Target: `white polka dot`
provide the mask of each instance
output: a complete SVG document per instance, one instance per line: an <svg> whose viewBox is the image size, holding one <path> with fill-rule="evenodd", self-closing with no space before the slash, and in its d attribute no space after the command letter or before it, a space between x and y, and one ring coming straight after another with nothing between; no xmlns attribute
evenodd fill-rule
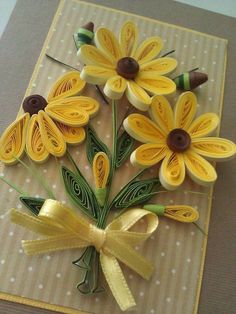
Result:
<svg viewBox="0 0 236 314"><path fill-rule="evenodd" d="M87 165L83 168L85 168L85 170L89 170L91 168Z"/></svg>
<svg viewBox="0 0 236 314"><path fill-rule="evenodd" d="M212 79L209 81L214 82L215 82L215 79Z"/></svg>
<svg viewBox="0 0 236 314"><path fill-rule="evenodd" d="M15 278L13 277L11 277L10 280L10 282L14 283L15 282Z"/></svg>
<svg viewBox="0 0 236 314"><path fill-rule="evenodd" d="M192 56L192 59L196 59L196 56Z"/></svg>
<svg viewBox="0 0 236 314"><path fill-rule="evenodd" d="M208 101L212 101L212 97L207 98L210 100Z"/></svg>
<svg viewBox="0 0 236 314"><path fill-rule="evenodd" d="M206 51L205 49L204 54L207 54L207 50Z"/></svg>
<svg viewBox="0 0 236 314"><path fill-rule="evenodd" d="M54 184L52 185L53 189L56 189L57 188L56 184Z"/></svg>
<svg viewBox="0 0 236 314"><path fill-rule="evenodd" d="M184 191L184 194L187 195L188 193L188 191Z"/></svg>
<svg viewBox="0 0 236 314"><path fill-rule="evenodd" d="M17 204L17 208L20 209L22 208L22 205L21 204Z"/></svg>
<svg viewBox="0 0 236 314"><path fill-rule="evenodd" d="M163 39L163 43L164 41L166 44L167 40L168 39Z"/></svg>
<svg viewBox="0 0 236 314"><path fill-rule="evenodd" d="M176 241L176 246L180 246L180 242L178 241Z"/></svg>
<svg viewBox="0 0 236 314"><path fill-rule="evenodd" d="M37 198L39 198L39 195L37 194L34 196Z"/></svg>
<svg viewBox="0 0 236 314"><path fill-rule="evenodd" d="M141 291L139 294L141 297L144 296L144 292Z"/></svg>
<svg viewBox="0 0 236 314"><path fill-rule="evenodd" d="M197 211L198 207L196 204L194 207Z"/></svg>
<svg viewBox="0 0 236 314"><path fill-rule="evenodd" d="M50 254L49 256L48 254L46 257L47 260L50 260L51 258Z"/></svg>
<svg viewBox="0 0 236 314"><path fill-rule="evenodd" d="M39 284L38 287L40 290L43 289L43 285L41 284Z"/></svg>
<svg viewBox="0 0 236 314"><path fill-rule="evenodd" d="M4 215L2 215L4 214L0 215L0 219L4 219Z"/></svg>
<svg viewBox="0 0 236 314"><path fill-rule="evenodd" d="M205 69L205 67L202 67L201 70L204 71Z"/></svg>
<svg viewBox="0 0 236 314"><path fill-rule="evenodd" d="M184 287L183 285L182 290L186 291L186 289L187 289L185 285Z"/></svg>
<svg viewBox="0 0 236 314"><path fill-rule="evenodd" d="M95 299L95 302L99 302L100 300L97 296Z"/></svg>
<svg viewBox="0 0 236 314"><path fill-rule="evenodd" d="M61 39L60 42L63 43L64 41L64 39Z"/></svg>
<svg viewBox="0 0 236 314"><path fill-rule="evenodd" d="M67 291L66 295L69 296L71 295L71 291Z"/></svg>
<svg viewBox="0 0 236 314"><path fill-rule="evenodd" d="M99 121L98 119L97 124L100 125L101 123L100 119Z"/></svg>
<svg viewBox="0 0 236 314"><path fill-rule="evenodd" d="M23 254L23 249L19 248L21 249L18 250L19 254Z"/></svg>
<svg viewBox="0 0 236 314"><path fill-rule="evenodd" d="M50 49L50 46L47 46L46 49Z"/></svg>
<svg viewBox="0 0 236 314"><path fill-rule="evenodd" d="M3 258L0 263L3 265L5 262L5 260Z"/></svg>
<svg viewBox="0 0 236 314"><path fill-rule="evenodd" d="M198 39L195 39L195 43L198 43Z"/></svg>
<svg viewBox="0 0 236 314"><path fill-rule="evenodd" d="M189 263L192 261L190 260L192 259L188 258L185 260Z"/></svg>
<svg viewBox="0 0 236 314"><path fill-rule="evenodd" d="M68 54L72 54L72 51L70 50L69 49Z"/></svg>
<svg viewBox="0 0 236 314"><path fill-rule="evenodd" d="M43 172L46 173L47 173L47 169L43 169Z"/></svg>
<svg viewBox="0 0 236 314"><path fill-rule="evenodd" d="M170 229L170 226L168 225L165 226L166 229Z"/></svg>
<svg viewBox="0 0 236 314"><path fill-rule="evenodd" d="M183 61L181 61L180 64L183 65L186 63Z"/></svg>
<svg viewBox="0 0 236 314"><path fill-rule="evenodd" d="M218 48L218 45L214 45L214 48Z"/></svg>
<svg viewBox="0 0 236 314"><path fill-rule="evenodd" d="M216 65L216 61L213 61L212 64L215 65Z"/></svg>
<svg viewBox="0 0 236 314"><path fill-rule="evenodd" d="M186 44L182 47L187 48L187 45Z"/></svg>
<svg viewBox="0 0 236 314"><path fill-rule="evenodd" d="M63 203L61 204L66 204L66 201L64 200L60 201Z"/></svg>
<svg viewBox="0 0 236 314"><path fill-rule="evenodd" d="M170 198L169 203L173 204L174 202L175 201L171 199Z"/></svg>
<svg viewBox="0 0 236 314"><path fill-rule="evenodd" d="M172 300L171 299L170 297L167 297L166 300L168 303Z"/></svg>
<svg viewBox="0 0 236 314"><path fill-rule="evenodd" d="M135 250L139 250L140 247L139 246L135 246Z"/></svg>
<svg viewBox="0 0 236 314"><path fill-rule="evenodd" d="M157 279L155 283L157 284L155 285L160 285L160 281L158 280Z"/></svg>
<svg viewBox="0 0 236 314"><path fill-rule="evenodd" d="M76 7L71 8L74 10L76 10Z"/></svg>
<svg viewBox="0 0 236 314"><path fill-rule="evenodd" d="M59 16L62 16L62 12L61 13L60 11Z"/></svg>
<svg viewBox="0 0 236 314"><path fill-rule="evenodd" d="M151 236L151 238L150 236L151 240L155 240L155 236Z"/></svg>
<svg viewBox="0 0 236 314"><path fill-rule="evenodd" d="M196 235L195 234L194 230L193 232L192 230L190 234L192 235L190 236L192 236Z"/></svg>
<svg viewBox="0 0 236 314"><path fill-rule="evenodd" d="M0 175L0 177L4 177L4 173L1 172Z"/></svg>
<svg viewBox="0 0 236 314"><path fill-rule="evenodd" d="M30 273L33 269L33 267L31 266L30 267L29 265L28 270Z"/></svg>
<svg viewBox="0 0 236 314"><path fill-rule="evenodd" d="M76 155L79 155L81 153L78 151L76 151Z"/></svg>
<svg viewBox="0 0 236 314"><path fill-rule="evenodd" d="M161 252L161 256L164 257L165 256L165 252Z"/></svg>
<svg viewBox="0 0 236 314"><path fill-rule="evenodd" d="M57 31L55 30L57 29L53 28L53 32Z"/></svg>
<svg viewBox="0 0 236 314"><path fill-rule="evenodd" d="M175 37L178 37L178 34L175 34Z"/></svg>
<svg viewBox="0 0 236 314"><path fill-rule="evenodd" d="M133 275L131 273L129 276L129 279L133 279Z"/></svg>
<svg viewBox="0 0 236 314"><path fill-rule="evenodd" d="M70 23L65 24L68 26L70 26Z"/></svg>
<svg viewBox="0 0 236 314"><path fill-rule="evenodd" d="M150 311L150 314L154 314L155 312L154 308L153 310L152 308Z"/></svg>
<svg viewBox="0 0 236 314"><path fill-rule="evenodd" d="M26 181L26 183L29 183L31 181L30 178L27 178Z"/></svg>
<svg viewBox="0 0 236 314"><path fill-rule="evenodd" d="M63 160L60 160L60 164L63 164Z"/></svg>
<svg viewBox="0 0 236 314"><path fill-rule="evenodd" d="M173 269L171 270L172 274L175 274L177 272L175 271L177 270Z"/></svg>
<svg viewBox="0 0 236 314"><path fill-rule="evenodd" d="M40 64L39 67L41 68L45 65L42 64Z"/></svg>
<svg viewBox="0 0 236 314"><path fill-rule="evenodd" d="M61 273L57 273L56 276L57 278L61 278Z"/></svg>
<svg viewBox="0 0 236 314"><path fill-rule="evenodd" d="M81 17L80 20L84 20L84 17ZM103 22L103 24L104 24L104 23Z"/></svg>
<svg viewBox="0 0 236 314"><path fill-rule="evenodd" d="M110 134L106 134L106 138L110 138Z"/></svg>
<svg viewBox="0 0 236 314"><path fill-rule="evenodd" d="M200 104L197 104L198 109L200 106Z"/></svg>
<svg viewBox="0 0 236 314"><path fill-rule="evenodd" d="M32 87L36 87L36 83L32 83Z"/></svg>
<svg viewBox="0 0 236 314"><path fill-rule="evenodd" d="M10 193L14 191L13 190L12 188L8 188L10 189L8 190Z"/></svg>
<svg viewBox="0 0 236 314"><path fill-rule="evenodd" d="M12 230L10 233L9 231L9 236L13 236L14 234L14 232Z"/></svg>
<svg viewBox="0 0 236 314"><path fill-rule="evenodd" d="M47 77L49 81L50 80L53 78L50 76Z"/></svg>

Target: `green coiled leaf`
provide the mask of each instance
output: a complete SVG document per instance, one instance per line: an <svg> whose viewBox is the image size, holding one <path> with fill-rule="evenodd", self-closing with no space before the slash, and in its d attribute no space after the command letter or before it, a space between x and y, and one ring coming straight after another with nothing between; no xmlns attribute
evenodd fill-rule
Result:
<svg viewBox="0 0 236 314"><path fill-rule="evenodd" d="M140 180L140 181L137 180L129 182L117 195L114 199L111 204L111 208L112 207L116 209L123 209L127 208L131 206L139 205L151 199L155 192L157 188L161 186L160 183L159 179L155 178L151 178L153 179Z"/></svg>
<svg viewBox="0 0 236 314"><path fill-rule="evenodd" d="M22 196L19 198L23 205L25 205L33 214L37 216L39 213L39 212L45 201L45 199L41 198L28 197Z"/></svg>
<svg viewBox="0 0 236 314"><path fill-rule="evenodd" d="M94 219L94 218L97 219L100 208L95 195L91 188L85 179L79 172L75 174L76 173L74 173L64 166L62 166L61 170L66 192L74 203L80 207L80 208L85 214Z"/></svg>
<svg viewBox="0 0 236 314"><path fill-rule="evenodd" d="M116 168L119 168L125 161L131 152L135 141L125 130L120 136L118 139L117 143L116 162L115 164Z"/></svg>

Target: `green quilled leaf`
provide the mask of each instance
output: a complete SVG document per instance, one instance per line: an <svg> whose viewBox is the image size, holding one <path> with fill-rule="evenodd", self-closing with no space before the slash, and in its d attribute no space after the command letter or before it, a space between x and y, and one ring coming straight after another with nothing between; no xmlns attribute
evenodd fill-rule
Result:
<svg viewBox="0 0 236 314"><path fill-rule="evenodd" d="M38 198L30 197L21 196L20 199L20 200L33 214L37 216L39 213L39 212L45 201L46 200L42 198Z"/></svg>
<svg viewBox="0 0 236 314"><path fill-rule="evenodd" d="M79 172L75 174L76 173L74 173L64 166L62 166L61 170L64 183L66 191L69 196L74 203L79 206L79 207L85 214L94 219L97 219L100 208L95 195L91 188L85 179Z"/></svg>
<svg viewBox="0 0 236 314"><path fill-rule="evenodd" d="M115 164L116 168L119 168L125 161L131 152L135 141L125 130L120 136L118 139L117 143L116 162Z"/></svg>
<svg viewBox="0 0 236 314"><path fill-rule="evenodd" d="M94 157L98 152L105 152L108 157L110 161L111 159L110 153L108 148L98 137L94 129L90 126L87 127L86 147L86 151L88 160L90 163L92 165Z"/></svg>
<svg viewBox="0 0 236 314"><path fill-rule="evenodd" d="M127 184L117 195L112 202L110 206L110 208L114 207L113 208L121 210L127 208L131 206L139 205L147 201L152 198L153 194L156 190L157 188L161 186L159 179L155 178L151 178L153 179L138 180L132 181Z"/></svg>

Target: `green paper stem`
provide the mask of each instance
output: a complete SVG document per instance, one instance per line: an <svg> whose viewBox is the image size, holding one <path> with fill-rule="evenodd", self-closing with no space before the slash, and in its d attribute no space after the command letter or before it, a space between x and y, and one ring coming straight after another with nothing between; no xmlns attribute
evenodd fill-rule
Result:
<svg viewBox="0 0 236 314"><path fill-rule="evenodd" d="M165 207L164 205L154 204L148 204L143 206L144 209L154 213L159 216L163 216L165 212Z"/></svg>
<svg viewBox="0 0 236 314"><path fill-rule="evenodd" d="M27 196L28 196L28 194L22 190L16 185L12 182L6 179L1 176L0 175L0 180L7 184L9 186L17 192L22 195Z"/></svg>

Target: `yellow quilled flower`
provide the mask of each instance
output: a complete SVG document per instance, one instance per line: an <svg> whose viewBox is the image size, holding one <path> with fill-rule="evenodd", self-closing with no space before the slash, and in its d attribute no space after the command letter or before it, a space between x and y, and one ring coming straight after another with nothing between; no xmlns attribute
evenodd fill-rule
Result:
<svg viewBox="0 0 236 314"><path fill-rule="evenodd" d="M113 32L106 28L99 28L95 34L94 39L96 46L84 45L79 50L78 55L80 59L85 65L81 73L81 78L92 84L105 84L104 92L110 99L120 99L125 93L130 103L138 109L144 111L148 110L151 103L151 98L149 94L167 95L176 91L176 85L170 78L164 77L175 69L178 63L174 58L165 57L154 59L160 52L163 46L163 42L161 38L156 36L146 39L138 48L138 30L136 26L133 22L127 21L121 28L118 41Z"/></svg>
<svg viewBox="0 0 236 314"><path fill-rule="evenodd" d="M14 164L23 154L25 150L30 158L34 161L40 163L46 161L50 154L57 157L63 156L66 151L66 143L71 144L80 144L85 138L85 131L83 127L88 123L90 118L96 114L99 108L98 102L92 98L81 96L74 96L81 93L86 83L80 77L80 72L69 72L64 75L54 84L49 93L47 101L40 95L33 95L29 96L23 101L22 108L23 114L18 117L4 132L0 139L0 160L6 164Z"/></svg>
<svg viewBox="0 0 236 314"><path fill-rule="evenodd" d="M219 119L215 113L204 113L194 120L197 106L197 100L195 95L191 91L181 94L173 111L167 99L163 96L154 96L149 111L151 119L141 114L132 114L127 117L124 122L125 130L133 137L144 144L138 147L131 155L131 162L135 165L143 167L150 167L162 161L159 172L160 181L165 188L169 190L174 190L182 184L185 178L185 172L187 171L192 180L201 185L211 185L217 178L217 174L214 168L204 157L210 160L221 161L227 160L236 154L236 145L231 141L226 139L207 136L214 131L218 125Z"/></svg>

